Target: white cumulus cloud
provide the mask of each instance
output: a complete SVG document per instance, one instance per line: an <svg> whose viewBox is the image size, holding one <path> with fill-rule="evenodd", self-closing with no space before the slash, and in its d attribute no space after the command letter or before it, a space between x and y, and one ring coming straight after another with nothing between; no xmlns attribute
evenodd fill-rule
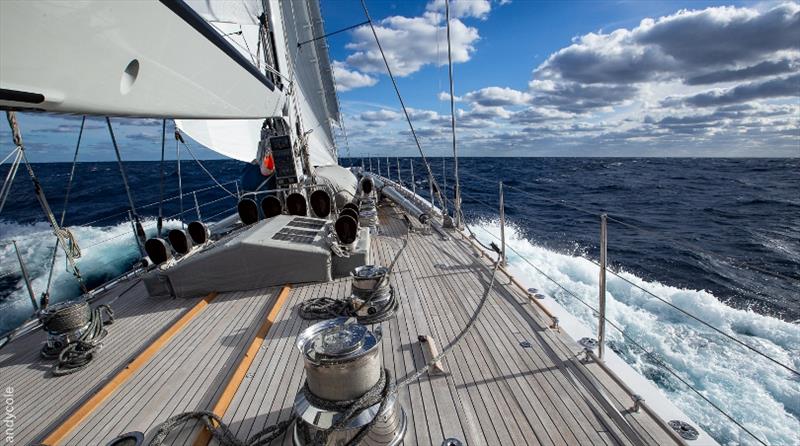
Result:
<svg viewBox="0 0 800 446"><path fill-rule="evenodd" d="M343 92L352 90L352 89L372 86L377 83L377 79L365 74L348 68L346 64L339 61L334 61L332 65L334 77L336 81L336 85L337 91Z"/></svg>

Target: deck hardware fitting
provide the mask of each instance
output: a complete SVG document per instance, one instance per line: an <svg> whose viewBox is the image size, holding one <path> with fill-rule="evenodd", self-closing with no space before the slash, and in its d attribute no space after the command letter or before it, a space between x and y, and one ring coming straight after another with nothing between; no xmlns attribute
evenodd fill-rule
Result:
<svg viewBox="0 0 800 446"><path fill-rule="evenodd" d="M699 433L695 427L688 423L680 420L671 420L668 424L682 438L686 440L695 440L699 437Z"/></svg>
<svg viewBox="0 0 800 446"><path fill-rule="evenodd" d="M604 360L605 345L606 305L606 280L607 258L607 214L603 213L600 217L601 228L600 235L600 255L599 286L599 304L598 327L598 359Z"/></svg>
<svg viewBox="0 0 800 446"><path fill-rule="evenodd" d="M597 348L598 342L596 339L587 337L582 337L578 342L578 344L586 349L591 351Z"/></svg>
<svg viewBox="0 0 800 446"><path fill-rule="evenodd" d="M550 328L556 330L560 332L559 321L558 317L553 316L552 319L552 326L551 324Z"/></svg>
<svg viewBox="0 0 800 446"><path fill-rule="evenodd" d="M438 356L439 356L439 351L434 340L429 335L418 335L418 340L422 347L426 361L426 362ZM430 369L428 374L445 374L446 372L441 362L442 361L436 361Z"/></svg>
<svg viewBox="0 0 800 446"><path fill-rule="evenodd" d="M144 433L137 431L134 431L122 434L110 441L106 446L138 446L144 444Z"/></svg>
<svg viewBox="0 0 800 446"><path fill-rule="evenodd" d="M453 438L447 438L442 442L442 446L462 446L462 442L460 440Z"/></svg>
<svg viewBox="0 0 800 446"><path fill-rule="evenodd" d="M524 340L519 343L519 345L523 348L532 348L532 346L530 342L526 340Z"/></svg>
<svg viewBox="0 0 800 446"><path fill-rule="evenodd" d="M534 295L538 293L538 290L535 288L530 287L532 288L527 288L527 292L532 295Z"/></svg>
<svg viewBox="0 0 800 446"><path fill-rule="evenodd" d="M584 362L591 362L593 357L593 353L594 349L596 349L598 345L598 341L594 338L584 337L579 340L578 344L583 347L584 358Z"/></svg>
<svg viewBox="0 0 800 446"><path fill-rule="evenodd" d="M634 394L632 395L631 396L634 404L630 411L634 412L638 413L641 407L642 402L644 402L644 398L640 395L638 394Z"/></svg>
<svg viewBox="0 0 800 446"><path fill-rule="evenodd" d="M532 296L536 298L537 299L544 299L545 297L544 295L540 293L537 293Z"/></svg>
<svg viewBox="0 0 800 446"><path fill-rule="evenodd" d="M395 393L391 392L387 380L392 378L383 367L380 341L383 335L345 317L319 322L307 328L298 335L294 345L302 352L306 377L305 384L295 397L293 413L296 417L293 430L294 445L327 444L342 444L354 441L359 442L365 428L376 431L390 441L365 441L366 444L396 445L401 443L406 431L407 423L405 412ZM349 408L359 408L354 413L348 413Z"/></svg>

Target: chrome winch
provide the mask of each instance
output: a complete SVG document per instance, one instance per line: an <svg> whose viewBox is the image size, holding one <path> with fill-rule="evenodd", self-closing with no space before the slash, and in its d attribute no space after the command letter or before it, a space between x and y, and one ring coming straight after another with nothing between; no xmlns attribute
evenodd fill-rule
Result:
<svg viewBox="0 0 800 446"><path fill-rule="evenodd" d="M355 438L362 430L367 429L359 444L366 445L397 445L402 441L406 428L406 416L394 393L384 394L385 388L377 388L387 379L383 372L382 358L380 345L381 333L377 329L374 333L366 327L345 318L336 318L317 323L304 330L297 338L296 346L303 353L306 376L306 384L296 397L293 409L297 417L293 437L295 446L313 444L320 436L325 439L325 445L343 445ZM376 396L375 401L346 420L347 405L370 393Z"/></svg>
<svg viewBox="0 0 800 446"><path fill-rule="evenodd" d="M376 206L375 199L370 196L360 198L359 209L359 224L363 227L373 228L377 226L378 220L378 212Z"/></svg>
<svg viewBox="0 0 800 446"><path fill-rule="evenodd" d="M91 317L91 310L87 301L70 301L51 305L39 313L39 318L43 328L49 334L41 354L46 357L55 357L68 345L77 341L88 328Z"/></svg>
<svg viewBox="0 0 800 446"><path fill-rule="evenodd" d="M394 291L389 280L389 269L378 265L365 265L355 268L351 274L352 279L350 303L355 316L359 318L359 322L373 323L384 320L393 314L398 306L394 295Z"/></svg>

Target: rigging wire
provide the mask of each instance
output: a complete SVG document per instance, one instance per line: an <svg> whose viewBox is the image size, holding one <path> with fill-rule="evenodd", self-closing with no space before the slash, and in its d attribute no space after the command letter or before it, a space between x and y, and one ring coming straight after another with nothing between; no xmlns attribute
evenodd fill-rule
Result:
<svg viewBox="0 0 800 446"><path fill-rule="evenodd" d="M677 306L670 302L622 276L610 268L608 270L611 274L665 304L721 335L777 365L800 377L800 372L790 366L783 363L775 359L760 351L751 345L697 317L682 308ZM486 203L471 196L470 199L493 210L494 208ZM529 263L526 258L511 248L516 253L524 260ZM586 259L597 266L600 265L592 259ZM539 269L534 266L535 269L544 275ZM494 234L488 233L494 237L497 238Z"/></svg>
<svg viewBox="0 0 800 446"><path fill-rule="evenodd" d="M160 189L157 224L157 237L162 237L163 219L163 207L164 197L165 175L165 152L166 130L166 119L162 119L162 135L161 148L160 171Z"/></svg>
<svg viewBox="0 0 800 446"><path fill-rule="evenodd" d="M200 167L218 187L230 195L231 197L238 198L236 194L230 191L222 185L206 167L202 163L195 155L189 146L184 140L181 135L179 130L176 127L176 137L183 145L189 153L190 155Z"/></svg>
<svg viewBox="0 0 800 446"><path fill-rule="evenodd" d="M9 195L20 164L22 159L22 151L19 145L2 161L4 162L14 154L16 155L7 174L6 178L0 191L0 213L2 213L6 200Z"/></svg>
<svg viewBox="0 0 800 446"><path fill-rule="evenodd" d="M12 138L18 150L18 157L22 157L18 164L24 162L30 178L34 186L35 195L46 217L65 253L67 261L72 268L73 274L78 280L79 285L84 293L88 292L80 276L79 270L75 262L75 258L80 257L80 250L73 234L67 229L61 228L50 207L40 183L26 155L18 122L16 112L12 111L6 111L6 116L10 127L12 131Z"/></svg>
<svg viewBox="0 0 800 446"><path fill-rule="evenodd" d="M395 92L399 101L419 153L425 165L428 175L430 181L443 206L446 207L444 204L446 199L442 194L434 176L427 158L421 146L420 142L407 109L394 76L389 65L388 60L383 49L366 5L365 0L360 0L363 9L373 35L383 60Z"/></svg>
<svg viewBox="0 0 800 446"><path fill-rule="evenodd" d="M299 48L303 45L341 33L361 26L369 23L369 19L360 23L353 25L347 27L339 30L328 33L322 36L314 37L311 39L306 40L298 43L297 46ZM312 34L313 36L313 31Z"/></svg>
<svg viewBox="0 0 800 446"><path fill-rule="evenodd" d="M67 184L63 206L60 221L60 226L64 225L71 190L74 178L82 135L85 126L86 116L84 115L82 119L70 173ZM49 298L54 270L58 246L58 238L53 248L50 267L44 293L42 295L42 303L41 307L45 308Z"/></svg>
<svg viewBox="0 0 800 446"><path fill-rule="evenodd" d="M628 341L638 348L650 359L660 366L677 379L720 413L737 426L743 430L760 443L766 446L768 445L740 423L716 404L704 395L675 371L653 353L648 350L629 335L624 330L611 320L606 319L607 323L614 328ZM600 312L575 293L566 288L553 278L531 262L524 256L511 246L507 245L507 248L514 252L524 261L535 270L562 290L592 311L596 317ZM496 235L486 232L496 239L501 240Z"/></svg>
<svg viewBox="0 0 800 446"><path fill-rule="evenodd" d="M454 84L450 25L450 9L449 0L445 0L447 41L450 101L451 117L452 142L454 165L454 179L455 183L454 196L454 208L455 224L456 228L461 227L463 220L463 214L461 208L461 196L458 165L458 156L456 140L456 114L455 107Z"/></svg>
<svg viewBox="0 0 800 446"><path fill-rule="evenodd" d="M109 131L118 164L130 207L134 222L137 244L141 255L143 253L143 244L146 238L146 236L136 209L134 203L133 195L129 186L127 175L122 161L120 153L109 117L105 117Z"/></svg>
<svg viewBox="0 0 800 446"><path fill-rule="evenodd" d="M1 161L0 160L0 165L1 165L14 155L15 155L18 149L18 148L14 147L16 148L12 149L10 153Z"/></svg>

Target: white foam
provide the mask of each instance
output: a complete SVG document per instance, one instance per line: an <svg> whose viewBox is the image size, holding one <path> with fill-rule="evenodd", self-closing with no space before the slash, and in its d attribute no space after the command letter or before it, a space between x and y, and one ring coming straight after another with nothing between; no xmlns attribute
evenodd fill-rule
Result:
<svg viewBox="0 0 800 446"><path fill-rule="evenodd" d="M18 279L13 285L11 296L0 303L0 332L14 326L34 311L24 283L19 274L20 269L11 239L15 239L29 274L37 301L46 287L47 279L55 238L48 224L44 222L24 224L0 221L0 268L1 273L13 272ZM124 222L113 226L97 227L70 227L77 240L83 255L77 262L79 270L85 278L90 277L94 280L107 281L124 273L139 256L138 250L130 223ZM55 264L51 289L51 302L61 301L80 295L80 288L71 271L67 270L64 253L59 249ZM152 219L143 223L148 230L148 234L155 231ZM171 221L163 223L166 228L180 227L180 222Z"/></svg>
<svg viewBox="0 0 800 446"><path fill-rule="evenodd" d="M772 445L800 445L800 381L788 371L725 338L609 273L607 281L607 317L623 329L625 333L650 350L702 393L752 432ZM707 291L675 288L656 282L649 282L621 270L622 277L751 345L770 356L796 369L800 367L800 326L750 311L734 309L722 303ZM597 308L599 279L597 266L584 257L553 252L528 241L516 227L506 224L507 245L522 254L507 250L509 269L525 286L534 287L555 300L594 332L597 323L592 311L570 296L524 261L523 257L593 307ZM612 328L607 327L609 340L622 347L621 354L630 365L660 388L671 401L723 445L758 444L693 392L650 360ZM482 221L472 226L478 238L485 242L496 241L500 233L498 221Z"/></svg>

